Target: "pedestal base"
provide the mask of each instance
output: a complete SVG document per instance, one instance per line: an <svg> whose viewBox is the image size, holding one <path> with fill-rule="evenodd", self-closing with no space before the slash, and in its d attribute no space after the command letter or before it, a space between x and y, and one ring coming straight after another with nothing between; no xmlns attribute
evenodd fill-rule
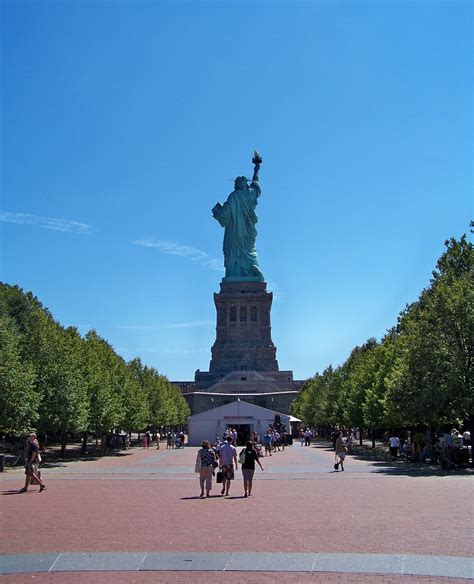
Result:
<svg viewBox="0 0 474 584"><path fill-rule="evenodd" d="M209 371L214 376L222 376L232 371L278 371L278 363L276 359L276 349L271 338L270 313L273 295L266 291L266 282L242 281L222 281L220 293L214 295L217 314L216 340L211 350L212 354Z"/></svg>

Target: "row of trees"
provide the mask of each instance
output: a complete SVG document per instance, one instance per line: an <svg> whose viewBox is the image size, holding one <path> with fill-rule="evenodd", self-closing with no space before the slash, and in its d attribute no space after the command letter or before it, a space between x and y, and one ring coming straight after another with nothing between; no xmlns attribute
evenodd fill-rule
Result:
<svg viewBox="0 0 474 584"><path fill-rule="evenodd" d="M19 287L0 284L0 434L20 435L33 429L61 433L64 448L67 433L105 432L118 427L127 431L137 430L150 426L168 426L186 423L190 410L180 391L154 369L143 365L138 357L127 363L117 354L109 343L92 330L82 337L75 327L62 327L31 293L24 293Z"/></svg>
<svg viewBox="0 0 474 584"><path fill-rule="evenodd" d="M417 301L407 307L400 313L397 324L379 342L373 338L353 349L347 360L337 368L328 367L325 371L307 380L299 396L292 404L292 414L313 425L343 425L374 430L423 426L438 430L445 424L468 424L472 431L474 408L474 393L472 372L474 319L473 286L473 246L464 236L459 240L452 239L445 242L446 250L437 263L428 287L422 291Z"/></svg>

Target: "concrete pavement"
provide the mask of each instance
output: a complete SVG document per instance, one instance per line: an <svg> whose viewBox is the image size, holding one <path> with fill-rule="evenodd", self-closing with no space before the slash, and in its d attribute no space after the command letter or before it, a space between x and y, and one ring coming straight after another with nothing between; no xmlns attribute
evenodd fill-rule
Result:
<svg viewBox="0 0 474 584"><path fill-rule="evenodd" d="M262 460L265 471L256 470L254 496L244 499L240 469L227 498L221 497L215 484L211 499L199 500L198 480L193 471L196 448L180 450L133 449L116 456L89 461L43 464L43 475L48 485L47 491L16 494L23 481L22 469L0 474L1 542L0 570L10 582L42 581L70 582L93 576L93 581L148 582L150 571L157 581L185 581L191 572L195 582L221 580L224 572L227 581L245 572L247 581L278 582L291 572L292 581L363 582L426 582L464 582L474 576L472 559L473 477L463 473L443 475L438 470L348 457L345 473L333 471L333 452L325 443L306 448L297 444Z"/></svg>

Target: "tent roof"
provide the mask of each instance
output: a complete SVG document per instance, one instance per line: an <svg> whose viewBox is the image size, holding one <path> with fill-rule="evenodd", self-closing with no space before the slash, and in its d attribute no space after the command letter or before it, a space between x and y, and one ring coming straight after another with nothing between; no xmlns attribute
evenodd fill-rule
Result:
<svg viewBox="0 0 474 584"><path fill-rule="evenodd" d="M208 419L211 412L218 417L229 415L242 413L254 411L258 411L260 415L264 414L273 416L278 415L283 416L290 421L298 421L298 419L286 414L243 401L239 399L237 399L230 403L220 406L189 416L187 420L192 421L200 419Z"/></svg>

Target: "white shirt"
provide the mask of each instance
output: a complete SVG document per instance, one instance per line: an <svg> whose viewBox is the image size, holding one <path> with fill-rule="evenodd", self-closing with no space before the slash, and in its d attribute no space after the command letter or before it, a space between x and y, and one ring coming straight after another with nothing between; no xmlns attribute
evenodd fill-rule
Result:
<svg viewBox="0 0 474 584"><path fill-rule="evenodd" d="M220 448L219 453L221 464L226 465L231 465L233 462L237 452L236 448L227 442Z"/></svg>

